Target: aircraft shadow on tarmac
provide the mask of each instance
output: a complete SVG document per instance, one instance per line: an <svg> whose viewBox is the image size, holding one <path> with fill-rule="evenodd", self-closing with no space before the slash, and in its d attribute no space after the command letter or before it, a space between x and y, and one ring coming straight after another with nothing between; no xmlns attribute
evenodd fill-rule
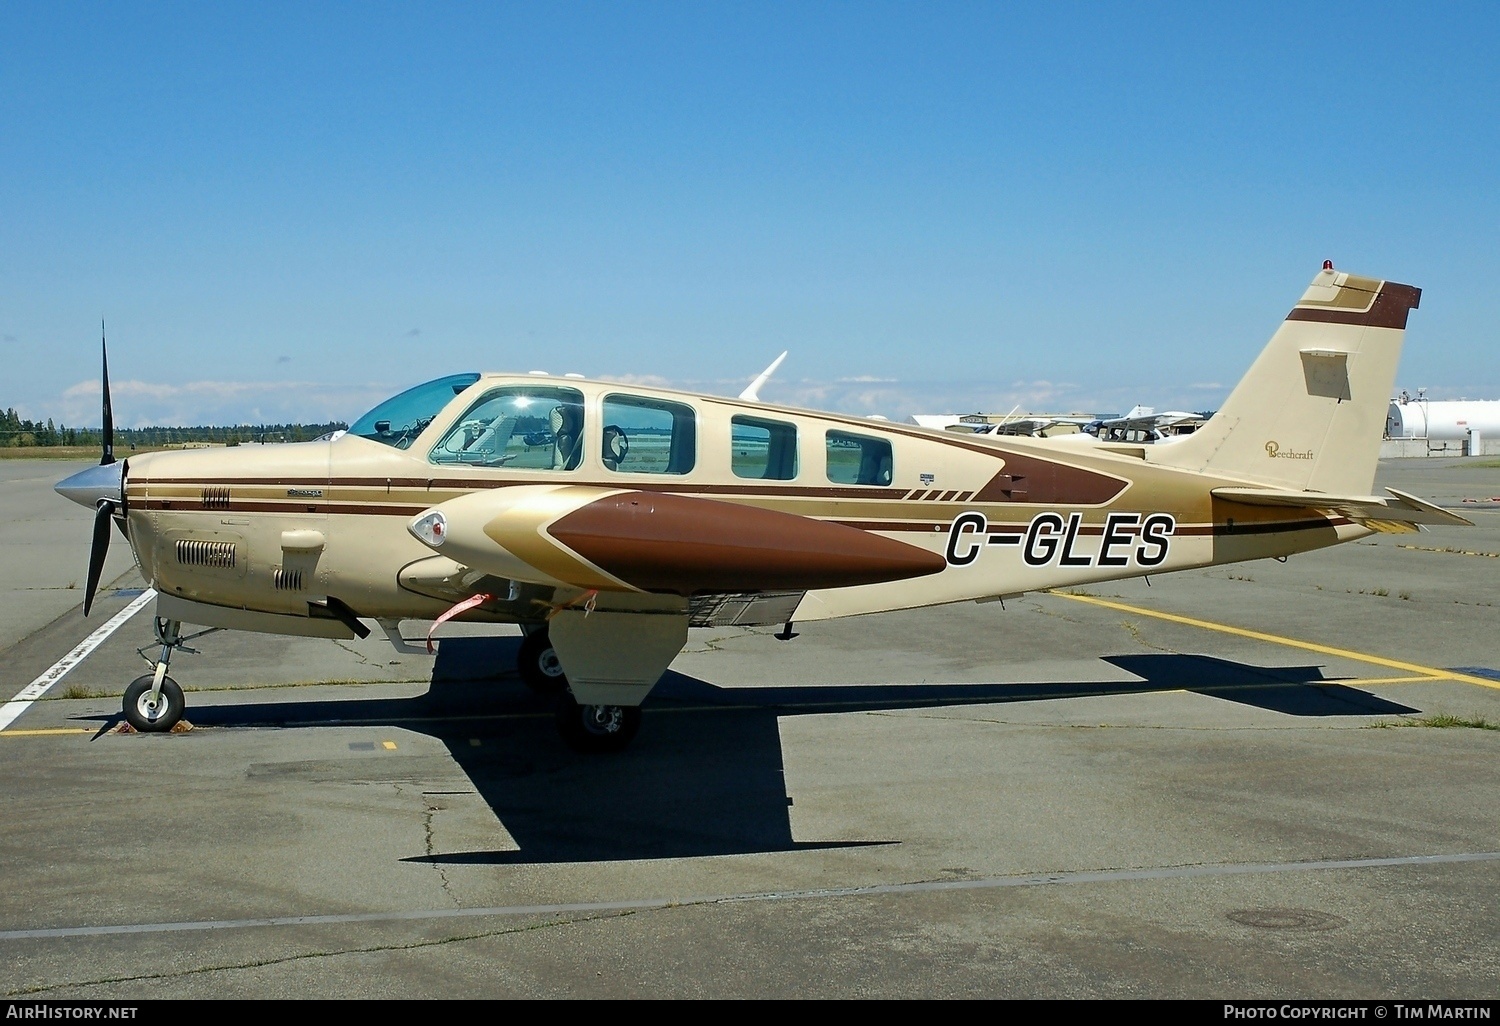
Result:
<svg viewBox="0 0 1500 1026"><path fill-rule="evenodd" d="M546 864L762 853L894 843L881 840L798 841L793 838L778 722L784 716L996 704L1059 698L1188 690L1297 716L1367 715L1418 711L1325 679L1317 666L1261 667L1202 656L1167 654L1113 656L1105 660L1142 679L1135 681L1005 684L725 687L669 671L649 698L642 733L622 756L578 756L563 747L552 725L550 701L531 692L512 671L518 638L449 639L441 645L428 692L411 698L206 704L212 693L192 695L187 716L198 727L391 725L440 739L520 848L417 856L409 860L449 864Z"/></svg>

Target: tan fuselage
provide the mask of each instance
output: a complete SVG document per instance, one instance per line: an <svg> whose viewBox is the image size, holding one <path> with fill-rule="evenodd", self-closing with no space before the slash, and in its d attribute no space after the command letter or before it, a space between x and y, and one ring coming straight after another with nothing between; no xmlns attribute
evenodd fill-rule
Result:
<svg viewBox="0 0 1500 1026"><path fill-rule="evenodd" d="M779 512L855 528L943 557L939 569L884 582L809 589L795 608L795 619L809 620L1010 594L1301 552L1367 534L1366 528L1311 510L1244 505L1211 498L1210 489L1244 482L1148 463L1145 451L1058 446L1045 440L972 438L913 427L738 401L569 379L586 396L590 437L581 464L566 471L438 465L426 454L467 405L460 395L404 451L347 434L333 442L223 448L149 454L131 458L125 475L129 536L144 575L163 594L211 606L301 618L331 597L362 618L432 619L477 588L494 592L494 600L464 615L479 621L539 621L551 609L594 591L596 601L618 608L683 605L689 597L669 581L632 582L629 571L580 553L548 528L601 494L674 495ZM564 484L559 509L537 516L535 535L497 548L494 566L511 557L522 572L503 575L453 559L419 541L407 528L423 512L471 493ZM604 394L625 392L687 404L697 413L696 462L686 475L618 473L601 462L599 405ZM737 414L776 419L798 429L798 472L792 480L756 480L734 475L729 418ZM834 484L825 472L826 430L886 438L894 454L889 485ZM474 390L538 379L486 376ZM499 595L502 576L526 585Z"/></svg>

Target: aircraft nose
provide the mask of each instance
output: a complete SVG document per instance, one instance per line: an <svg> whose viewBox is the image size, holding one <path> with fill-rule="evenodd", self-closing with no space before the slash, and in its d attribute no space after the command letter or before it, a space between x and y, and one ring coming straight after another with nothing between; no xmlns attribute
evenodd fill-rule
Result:
<svg viewBox="0 0 1500 1026"><path fill-rule="evenodd" d="M100 501L107 499L117 504L123 503L123 484L124 462L117 462L109 464L94 466L66 478L54 486L57 493L83 506L96 509Z"/></svg>

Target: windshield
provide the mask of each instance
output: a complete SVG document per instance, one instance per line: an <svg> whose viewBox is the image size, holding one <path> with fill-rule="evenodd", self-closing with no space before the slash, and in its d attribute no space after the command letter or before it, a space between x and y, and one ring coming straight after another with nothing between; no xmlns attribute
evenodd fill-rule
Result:
<svg viewBox="0 0 1500 1026"><path fill-rule="evenodd" d="M382 402L363 416L348 429L348 434L356 435L400 449L406 449L439 412L457 395L479 380L479 373L467 373L448 376L416 386Z"/></svg>

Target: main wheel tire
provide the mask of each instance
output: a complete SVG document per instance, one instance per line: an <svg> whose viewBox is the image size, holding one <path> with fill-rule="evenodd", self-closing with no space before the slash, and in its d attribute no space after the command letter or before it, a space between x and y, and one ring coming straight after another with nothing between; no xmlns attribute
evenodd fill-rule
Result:
<svg viewBox="0 0 1500 1026"><path fill-rule="evenodd" d="M125 690L123 700L123 713L128 723L136 730L145 733L170 731L180 720L185 709L185 700L182 689L171 676L163 676L158 700L153 704L150 699L154 675L146 674L134 680Z"/></svg>
<svg viewBox="0 0 1500 1026"><path fill-rule="evenodd" d="M584 705L577 702L570 693L565 692L559 696L556 712L557 727L565 743L574 751L586 754L622 752L629 745L639 730L642 720L640 707L631 706Z"/></svg>
<svg viewBox="0 0 1500 1026"><path fill-rule="evenodd" d="M537 693L545 695L555 695L566 691L568 682L556 653L552 646L547 630L543 629L530 633L524 639L517 654L517 670L523 681Z"/></svg>

